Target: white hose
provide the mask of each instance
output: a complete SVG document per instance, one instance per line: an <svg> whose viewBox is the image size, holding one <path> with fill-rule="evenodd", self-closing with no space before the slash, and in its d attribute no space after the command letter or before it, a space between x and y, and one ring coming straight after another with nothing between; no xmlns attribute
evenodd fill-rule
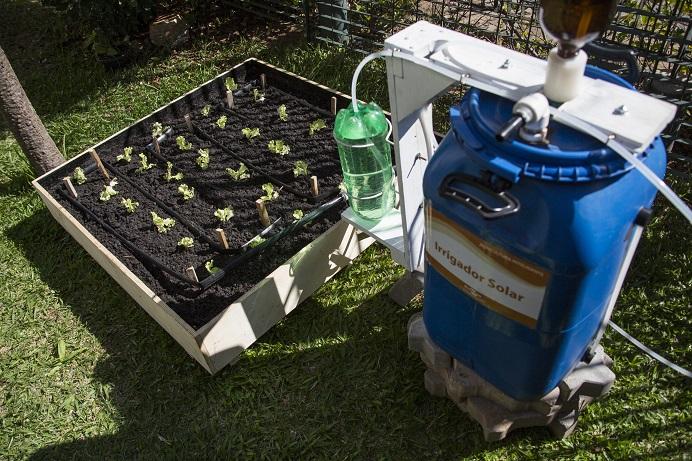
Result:
<svg viewBox="0 0 692 461"><path fill-rule="evenodd" d="M358 112L356 92L356 88L359 75L363 68L370 62L375 59L391 55L391 50L383 50L378 52L373 53L365 57L359 64L354 72L352 80L351 89L352 102L353 106L354 112Z"/></svg>
<svg viewBox="0 0 692 461"><path fill-rule="evenodd" d="M692 212L682 199L673 192L663 180L662 180L641 161L626 148L621 144L604 132L572 116L551 107L551 111L555 120L573 127L595 138L605 144L632 165L673 204L688 221L692 225Z"/></svg>

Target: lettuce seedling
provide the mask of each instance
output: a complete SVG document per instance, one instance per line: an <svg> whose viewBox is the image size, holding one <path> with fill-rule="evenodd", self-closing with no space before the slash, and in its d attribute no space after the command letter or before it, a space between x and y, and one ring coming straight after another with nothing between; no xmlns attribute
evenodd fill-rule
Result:
<svg viewBox="0 0 692 461"><path fill-rule="evenodd" d="M251 248L254 248L260 245L266 241L266 239L259 235L255 236L248 244Z"/></svg>
<svg viewBox="0 0 692 461"><path fill-rule="evenodd" d="M209 115L211 110L211 106L209 105L205 105L201 110L201 114L206 117L207 116Z"/></svg>
<svg viewBox="0 0 692 461"><path fill-rule="evenodd" d="M182 180L184 176L182 172L178 172L176 175L172 174L172 171L173 165L171 162L167 162L166 169L166 171L163 177L168 183L172 180Z"/></svg>
<svg viewBox="0 0 692 461"><path fill-rule="evenodd" d="M106 201L110 200L111 197L116 195L119 193L113 188L118 184L117 179L113 178L110 182L110 183L104 186L104 190L101 192L99 197L101 201Z"/></svg>
<svg viewBox="0 0 692 461"><path fill-rule="evenodd" d="M199 168L203 170L208 168L210 160L209 151L208 149L199 149L198 152L199 155L196 159L196 164L197 164Z"/></svg>
<svg viewBox="0 0 692 461"><path fill-rule="evenodd" d="M143 153L137 154L140 159L140 167L135 170L138 173L142 173L150 169L155 167L157 165L154 163L150 163L149 164L147 156Z"/></svg>
<svg viewBox="0 0 692 461"><path fill-rule="evenodd" d="M87 180L86 176L83 169L80 167L76 167L73 172L72 179L79 185L84 184Z"/></svg>
<svg viewBox="0 0 692 461"><path fill-rule="evenodd" d="M178 191L183 195L183 199L186 201L191 199L194 197L195 193L194 187L191 187L185 184L181 184L178 188Z"/></svg>
<svg viewBox="0 0 692 461"><path fill-rule="evenodd" d="M308 173L308 163L302 160L297 160L299 161L296 161L293 169L294 177L296 177L309 174Z"/></svg>
<svg viewBox="0 0 692 461"><path fill-rule="evenodd" d="M194 243L194 241L192 237L183 237L177 242L177 246L182 248L189 249L193 247Z"/></svg>
<svg viewBox="0 0 692 461"><path fill-rule="evenodd" d="M208 261L204 264L206 270L210 273L208 274L213 274L219 271L220 269L215 266L214 267L214 263L213 259Z"/></svg>
<svg viewBox="0 0 692 461"><path fill-rule="evenodd" d="M127 212L131 214L134 213L139 206L139 202L135 201L130 198L126 198L128 199L123 199L121 200L121 204L127 211Z"/></svg>
<svg viewBox="0 0 692 461"><path fill-rule="evenodd" d="M284 122L288 120L287 109L285 104L281 104L278 108L278 115L280 120Z"/></svg>
<svg viewBox="0 0 692 461"><path fill-rule="evenodd" d="M324 120L322 119L318 119L310 123L309 129L309 133L311 136L318 131L322 130L322 129L326 128L326 124Z"/></svg>
<svg viewBox="0 0 692 461"><path fill-rule="evenodd" d="M123 154L116 156L116 161L121 162L119 161L124 161L127 163L131 162L132 156L131 156L133 149L133 147L125 147L123 150Z"/></svg>
<svg viewBox="0 0 692 461"><path fill-rule="evenodd" d="M263 191L265 192L265 195L264 195L259 198L263 201L267 202L276 199L279 195L278 191L275 191L272 183L266 183L261 186Z"/></svg>
<svg viewBox="0 0 692 461"><path fill-rule="evenodd" d="M295 221L297 221L303 218L304 214L304 213L301 209L297 209L293 211L292 215Z"/></svg>
<svg viewBox="0 0 692 461"><path fill-rule="evenodd" d="M238 86L233 78L229 77L225 79L225 87L227 91L234 91L238 89Z"/></svg>
<svg viewBox="0 0 692 461"><path fill-rule="evenodd" d="M282 156L288 154L290 151L290 147L281 140L271 140L268 144L268 149L272 152Z"/></svg>
<svg viewBox="0 0 692 461"><path fill-rule="evenodd" d="M244 128L241 130L243 135L249 140L259 136L260 132L259 128Z"/></svg>
<svg viewBox="0 0 692 461"><path fill-rule="evenodd" d="M157 122L156 122L152 124L152 137L156 137L156 138L160 137L163 133L164 129L161 123Z"/></svg>
<svg viewBox="0 0 692 461"><path fill-rule="evenodd" d="M264 102L265 98L265 94L256 89L257 88L253 89L253 98L255 102Z"/></svg>
<svg viewBox="0 0 692 461"><path fill-rule="evenodd" d="M225 128L227 121L227 116L225 115L221 115L218 120L217 118L216 124L218 127L222 129Z"/></svg>
<svg viewBox="0 0 692 461"><path fill-rule="evenodd" d="M214 212L214 216L220 220L218 221L224 222L224 223L229 221L234 215L233 209L229 207L227 207L222 209L218 209Z"/></svg>
<svg viewBox="0 0 692 461"><path fill-rule="evenodd" d="M193 146L192 145L191 143L186 140L184 136L178 136L176 139L176 143L179 149L182 150L191 150Z"/></svg>
<svg viewBox="0 0 692 461"><path fill-rule="evenodd" d="M150 212L152 219L154 225L159 233L166 233L175 226L175 220L171 218L161 218L158 214L154 212Z"/></svg>
<svg viewBox="0 0 692 461"><path fill-rule="evenodd" d="M233 180L236 181L247 179L250 177L249 171L244 163L240 163L240 165L237 170L230 168L226 168L226 172L230 175Z"/></svg>

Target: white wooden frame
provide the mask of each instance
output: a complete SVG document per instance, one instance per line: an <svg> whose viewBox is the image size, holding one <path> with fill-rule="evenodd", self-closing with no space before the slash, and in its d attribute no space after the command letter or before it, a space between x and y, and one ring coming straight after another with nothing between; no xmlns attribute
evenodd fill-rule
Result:
<svg viewBox="0 0 692 461"><path fill-rule="evenodd" d="M341 269L349 264L374 241L345 221L339 222L284 263L244 295L234 301L214 318L195 331L152 290L105 247L40 184L43 179L64 166L62 165L31 182L51 214L58 222L131 297L156 321L196 360L210 373L214 374L226 366L238 360L240 354L333 276ZM253 58L245 61L232 69L211 79L202 86L218 78L223 78L234 69L250 61L255 61L339 95L348 97L328 88ZM88 149L81 154L65 163L77 163L88 153ZM153 112L163 109L192 93L195 89ZM128 129L128 127L93 147L97 149L102 144ZM150 114L140 119L136 124L147 118Z"/></svg>

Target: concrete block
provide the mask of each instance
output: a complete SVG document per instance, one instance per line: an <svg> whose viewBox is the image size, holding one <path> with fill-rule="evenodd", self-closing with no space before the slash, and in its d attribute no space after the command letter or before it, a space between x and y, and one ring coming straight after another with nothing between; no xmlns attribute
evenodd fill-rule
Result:
<svg viewBox="0 0 692 461"><path fill-rule="evenodd" d="M397 305L404 307L414 298L423 291L423 282L421 274L414 274L407 272L403 277L396 282L390 289L388 295Z"/></svg>
<svg viewBox="0 0 692 461"><path fill-rule="evenodd" d="M576 427L579 416L586 406L596 399L606 394L612 386L616 375L609 368L612 361L600 346L588 363L582 362L550 392L540 399L532 401L519 401L507 395L479 376L472 370L453 358L434 343L428 335L421 314L416 314L409 319L408 332L409 348L419 353L427 368L424 377L425 388L431 395L448 398L482 426L485 439L489 441L502 440L513 429L535 426L546 426L555 437L562 438L571 435Z"/></svg>

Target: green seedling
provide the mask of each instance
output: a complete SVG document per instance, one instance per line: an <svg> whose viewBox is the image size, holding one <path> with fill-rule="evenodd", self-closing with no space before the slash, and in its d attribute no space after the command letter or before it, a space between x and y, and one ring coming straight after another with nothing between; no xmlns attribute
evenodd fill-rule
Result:
<svg viewBox="0 0 692 461"><path fill-rule="evenodd" d="M259 128L244 128L241 130L243 135L249 140L259 136L260 132Z"/></svg>
<svg viewBox="0 0 692 461"><path fill-rule="evenodd" d="M182 180L184 176L182 172L178 172L177 174L172 174L172 171L173 165L171 162L167 162L166 169L166 171L163 177L168 183L172 180Z"/></svg>
<svg viewBox="0 0 692 461"><path fill-rule="evenodd" d="M281 104L278 108L278 115L280 120L284 122L288 120L287 109L285 104Z"/></svg>
<svg viewBox="0 0 692 461"><path fill-rule="evenodd" d="M179 191L182 195L184 200L186 201L191 199L194 197L195 193L194 187L191 187L186 184L181 184L178 188L178 193Z"/></svg>
<svg viewBox="0 0 692 461"><path fill-rule="evenodd" d="M226 115L222 115L217 119L216 124L218 127L222 129L225 128L227 121L227 117Z"/></svg>
<svg viewBox="0 0 692 461"><path fill-rule="evenodd" d="M206 270L210 273L208 274L213 274L219 271L220 269L215 266L214 267L214 263L213 259L208 261L204 264Z"/></svg>
<svg viewBox="0 0 692 461"><path fill-rule="evenodd" d="M255 236L248 244L251 248L254 248L260 245L265 242L266 242L266 239L258 235L259 236Z"/></svg>
<svg viewBox="0 0 692 461"><path fill-rule="evenodd" d="M297 209L293 211L292 215L295 221L297 221L303 218L304 217L304 213L301 209Z"/></svg>
<svg viewBox="0 0 692 461"><path fill-rule="evenodd" d="M272 183L266 183L261 186L263 191L265 192L265 195L261 196L260 199L265 202L267 202L276 199L279 195L278 191L275 191Z"/></svg>
<svg viewBox="0 0 692 461"><path fill-rule="evenodd" d="M132 157L133 147L126 147L123 149L123 153L117 156L116 157L116 161L121 162L119 161L124 161L128 164L132 159Z"/></svg>
<svg viewBox="0 0 692 461"><path fill-rule="evenodd" d="M294 176L295 177L306 175L308 175L308 163L302 160L299 160L295 162L293 170Z"/></svg>
<svg viewBox="0 0 692 461"><path fill-rule="evenodd" d="M214 212L214 216L222 222L228 222L234 215L233 209L229 207L227 207L222 209L218 209Z"/></svg>
<svg viewBox="0 0 692 461"><path fill-rule="evenodd" d="M188 142L185 138L184 136L180 136L176 137L176 143L179 149L182 150L191 150L193 146L192 147L192 143Z"/></svg>
<svg viewBox="0 0 692 461"><path fill-rule="evenodd" d="M161 123L157 122L156 122L152 124L152 137L158 138L159 137L163 134L164 130L164 129Z"/></svg>
<svg viewBox="0 0 692 461"><path fill-rule="evenodd" d="M326 124L324 120L322 119L318 119L310 123L309 129L309 133L312 137L316 132L326 128Z"/></svg>
<svg viewBox="0 0 692 461"><path fill-rule="evenodd" d="M264 102L265 98L265 94L256 89L257 88L253 89L253 98L255 102Z"/></svg>
<svg viewBox="0 0 692 461"><path fill-rule="evenodd" d="M338 186L338 190L343 194L347 194L348 192L348 191L344 182L340 182Z"/></svg>
<svg viewBox="0 0 692 461"><path fill-rule="evenodd" d="M238 89L238 86L233 78L229 77L225 79L225 87L227 91L234 91Z"/></svg>
<svg viewBox="0 0 692 461"><path fill-rule="evenodd" d="M196 163L199 168L203 170L208 168L210 160L209 150L207 149L199 149L198 152L199 156L196 159Z"/></svg>
<svg viewBox="0 0 692 461"><path fill-rule="evenodd" d="M209 105L205 105L201 110L201 114L206 117L207 116L209 115L211 110L211 106Z"/></svg>
<svg viewBox="0 0 692 461"><path fill-rule="evenodd" d="M290 147L281 140L271 140L268 144L268 149L272 152L282 156L288 154L290 151Z"/></svg>
<svg viewBox="0 0 692 461"><path fill-rule="evenodd" d="M158 214L154 212L150 212L152 219L154 225L159 233L164 234L169 230L175 226L175 220L171 218L161 218Z"/></svg>
<svg viewBox="0 0 692 461"><path fill-rule="evenodd" d="M186 249L191 249L194 245L194 241L192 237L183 237L177 242L177 246Z"/></svg>
<svg viewBox="0 0 692 461"><path fill-rule="evenodd" d="M101 192L99 197L101 201L108 201L112 197L119 193L114 188L118 183L115 178L110 181L110 183L104 186L104 190Z"/></svg>
<svg viewBox="0 0 692 461"><path fill-rule="evenodd" d="M150 169L155 167L157 165L154 163L149 163L147 156L143 153L139 153L138 156L140 160L140 167L135 170L138 173L142 173Z"/></svg>
<svg viewBox="0 0 692 461"><path fill-rule="evenodd" d="M127 211L127 212L131 214L134 213L139 206L139 202L135 201L130 198L126 198L128 199L123 199L121 200L121 204Z"/></svg>
<svg viewBox="0 0 692 461"><path fill-rule="evenodd" d="M233 180L236 181L247 179L250 177L249 171L244 163L240 163L240 165L237 170L230 168L226 168L226 172L230 175Z"/></svg>
<svg viewBox="0 0 692 461"><path fill-rule="evenodd" d="M83 169L80 167L76 167L73 172L72 179L79 185L84 184L87 180L86 176Z"/></svg>

